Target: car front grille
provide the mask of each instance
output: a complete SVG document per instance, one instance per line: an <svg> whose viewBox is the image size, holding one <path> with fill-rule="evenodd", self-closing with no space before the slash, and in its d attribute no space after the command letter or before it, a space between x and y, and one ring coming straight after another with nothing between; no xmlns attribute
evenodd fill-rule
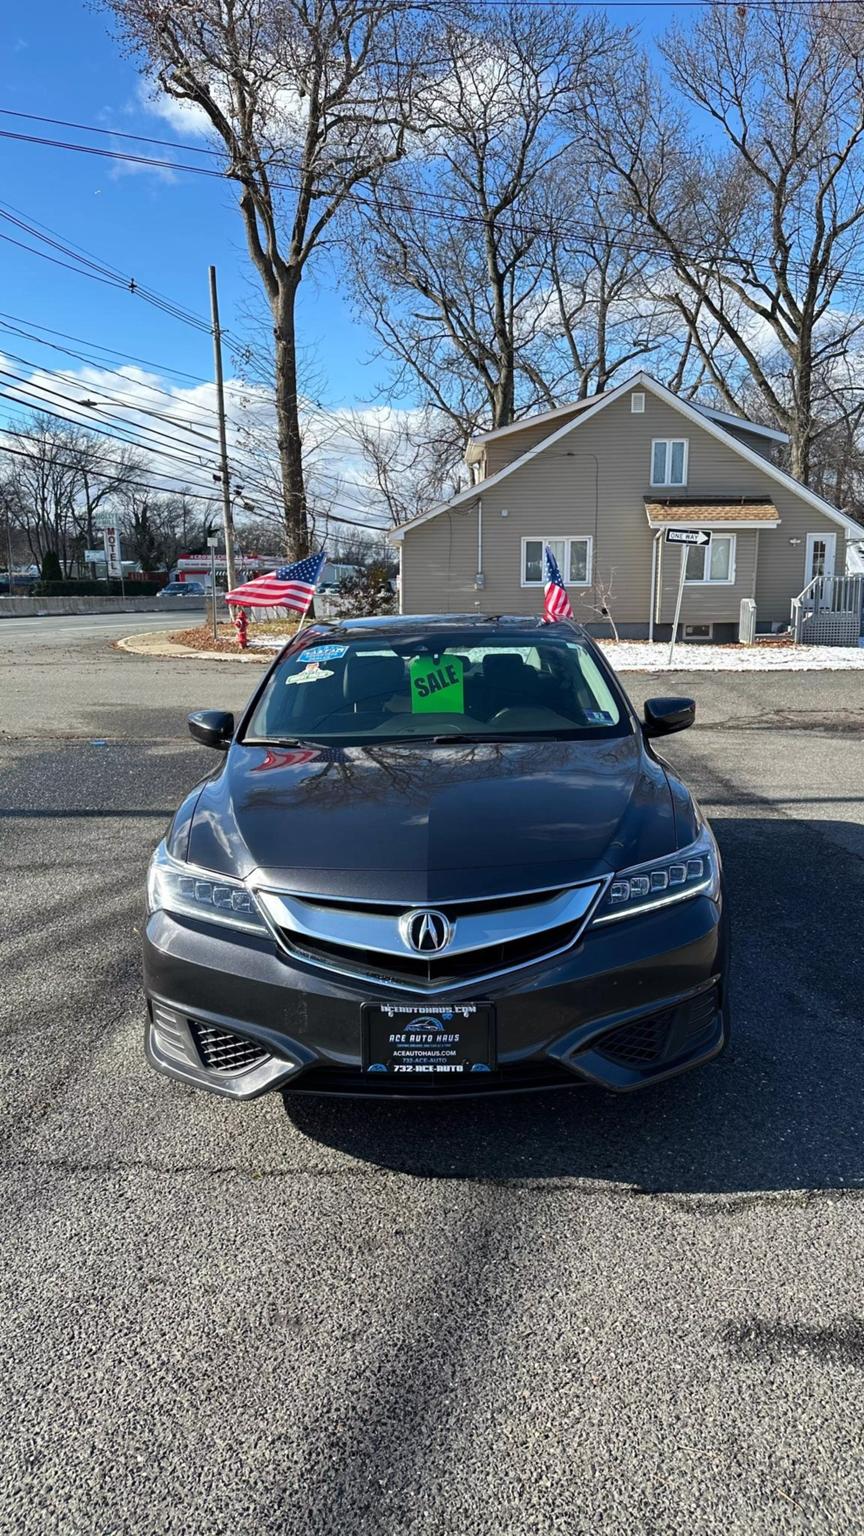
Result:
<svg viewBox="0 0 864 1536"><path fill-rule="evenodd" d="M283 947L294 957L313 965L370 982L411 990L438 991L500 975L561 953L576 944L605 885L598 880L583 885L506 895L474 901L432 903L418 908L396 903L363 904L268 890L255 893ZM445 918L452 934L446 947L438 953L414 953L403 938L399 920L414 911L432 910Z"/></svg>
<svg viewBox="0 0 864 1536"><path fill-rule="evenodd" d="M259 1064L268 1058L268 1053L259 1043L191 1019L188 1023L196 1049L204 1067L211 1071L221 1074L237 1073Z"/></svg>

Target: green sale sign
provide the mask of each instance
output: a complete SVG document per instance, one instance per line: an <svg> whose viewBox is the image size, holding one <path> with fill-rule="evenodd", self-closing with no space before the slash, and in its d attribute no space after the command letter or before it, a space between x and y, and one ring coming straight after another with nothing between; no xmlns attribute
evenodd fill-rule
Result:
<svg viewBox="0 0 864 1536"><path fill-rule="evenodd" d="M409 672L412 713L453 713L464 714L464 685L463 681L464 665L459 657L446 655L437 660L429 657L416 657L410 663Z"/></svg>

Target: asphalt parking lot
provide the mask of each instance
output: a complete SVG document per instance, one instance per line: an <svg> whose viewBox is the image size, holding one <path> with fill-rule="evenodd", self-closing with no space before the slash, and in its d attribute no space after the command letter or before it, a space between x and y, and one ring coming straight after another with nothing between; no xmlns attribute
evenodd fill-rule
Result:
<svg viewBox="0 0 864 1536"><path fill-rule="evenodd" d="M0 1318L0 1531L38 1535L373 1536L504 1536L511 1533L841 1533L863 1531L864 1008L864 680L860 673L636 675L624 679L634 698L681 690L697 697L698 727L667 745L710 814L726 861L733 910L735 1038L731 1051L706 1069L631 1099L583 1091L491 1103L405 1106L270 1098L238 1107L164 1081L144 1066L138 953L144 866L176 802L212 760L184 732L188 708L240 705L259 674L232 664L147 659L114 651L103 625L69 619L0 624L0 932L2 1264Z"/></svg>

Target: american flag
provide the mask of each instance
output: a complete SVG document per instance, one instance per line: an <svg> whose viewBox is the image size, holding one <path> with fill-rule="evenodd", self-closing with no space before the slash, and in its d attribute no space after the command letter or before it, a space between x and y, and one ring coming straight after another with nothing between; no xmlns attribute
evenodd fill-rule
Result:
<svg viewBox="0 0 864 1536"><path fill-rule="evenodd" d="M553 622L573 618L573 609L565 588L563 579L555 557L549 546L545 544L544 552L546 577L544 611L544 622Z"/></svg>
<svg viewBox="0 0 864 1536"><path fill-rule="evenodd" d="M264 574L226 593L226 603L244 607L281 607L304 614L312 601L325 560L325 553L322 551L294 564L280 567L275 571Z"/></svg>

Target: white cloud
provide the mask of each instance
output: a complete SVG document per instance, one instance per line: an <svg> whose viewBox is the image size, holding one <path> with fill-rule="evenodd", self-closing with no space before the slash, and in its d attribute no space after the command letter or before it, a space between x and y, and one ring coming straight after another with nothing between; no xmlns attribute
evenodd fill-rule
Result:
<svg viewBox="0 0 864 1536"><path fill-rule="evenodd" d="M174 131L188 138L206 139L212 135L212 128L205 113L195 104L178 100L168 94L153 79L145 77L139 82L136 94L136 104L162 121Z"/></svg>

